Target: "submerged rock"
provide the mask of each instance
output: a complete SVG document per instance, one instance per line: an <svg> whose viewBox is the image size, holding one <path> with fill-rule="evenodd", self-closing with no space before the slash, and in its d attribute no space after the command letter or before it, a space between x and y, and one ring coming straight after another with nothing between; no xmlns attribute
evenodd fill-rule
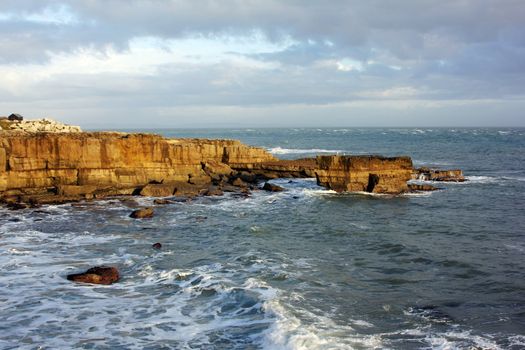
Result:
<svg viewBox="0 0 525 350"><path fill-rule="evenodd" d="M118 281L120 276L117 267L101 266L97 266L89 269L85 273L71 274L67 275L67 279L71 281L77 282L108 285Z"/></svg>
<svg viewBox="0 0 525 350"><path fill-rule="evenodd" d="M176 203L172 200L159 198L157 199L156 199L152 202L156 205L164 205Z"/></svg>
<svg viewBox="0 0 525 350"><path fill-rule="evenodd" d="M285 190L283 187L273 184L266 182L262 188L263 190L273 192L280 192Z"/></svg>
<svg viewBox="0 0 525 350"><path fill-rule="evenodd" d="M132 212L129 216L132 218L138 219L147 218L153 217L154 213L153 208L149 207L146 208L138 209Z"/></svg>

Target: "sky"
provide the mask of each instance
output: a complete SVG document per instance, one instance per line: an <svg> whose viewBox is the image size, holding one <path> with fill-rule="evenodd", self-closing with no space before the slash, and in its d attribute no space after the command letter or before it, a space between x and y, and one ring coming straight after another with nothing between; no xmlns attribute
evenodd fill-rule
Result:
<svg viewBox="0 0 525 350"><path fill-rule="evenodd" d="M0 0L0 116L16 112L30 119L48 117L87 128L287 127L474 126L525 126L525 3L521 0L402 0L398 1L222 0Z"/></svg>

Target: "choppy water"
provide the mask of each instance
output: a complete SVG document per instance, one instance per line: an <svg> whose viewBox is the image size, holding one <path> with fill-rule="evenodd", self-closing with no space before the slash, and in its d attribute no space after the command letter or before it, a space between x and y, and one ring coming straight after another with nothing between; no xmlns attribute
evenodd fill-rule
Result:
<svg viewBox="0 0 525 350"><path fill-rule="evenodd" d="M411 155L418 165L436 165L448 168L462 167L470 181L462 184L439 184L444 190L427 194L392 197L333 193L318 187L312 179L275 181L289 190L281 193L256 192L249 198L226 196L156 207L154 219L138 221L126 217L134 207L152 204L150 197L126 201L116 199L17 211L0 210L0 349L64 349L68 348L105 349L451 349L525 349L525 129L271 129L265 130L161 130L166 136L233 138L268 148L281 157L294 158L322 152L399 154ZM110 286L81 285L66 281L65 275L99 264L111 264L120 267L123 281ZM155 241L164 244L160 252L150 247Z"/></svg>

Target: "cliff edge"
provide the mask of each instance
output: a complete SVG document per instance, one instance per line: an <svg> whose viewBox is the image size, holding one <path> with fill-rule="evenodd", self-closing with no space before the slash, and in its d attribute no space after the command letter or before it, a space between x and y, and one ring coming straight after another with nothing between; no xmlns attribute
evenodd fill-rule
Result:
<svg viewBox="0 0 525 350"><path fill-rule="evenodd" d="M178 139L167 139L157 135L101 132L95 133L29 133L10 131L0 131L0 196L20 201L32 201L40 202L52 195L66 196L74 199L80 196L102 196L112 194L133 194L139 192L148 185L162 195L174 195L177 189L196 192L233 171L228 165L241 165L276 160L272 155L260 148L251 147L234 140Z"/></svg>

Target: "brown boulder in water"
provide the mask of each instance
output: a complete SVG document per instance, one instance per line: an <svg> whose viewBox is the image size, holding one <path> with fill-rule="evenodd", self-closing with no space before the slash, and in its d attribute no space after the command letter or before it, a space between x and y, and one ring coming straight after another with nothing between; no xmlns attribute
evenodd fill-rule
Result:
<svg viewBox="0 0 525 350"><path fill-rule="evenodd" d="M277 192L284 191L284 188L280 186L266 182L262 188L263 190L273 192Z"/></svg>
<svg viewBox="0 0 525 350"><path fill-rule="evenodd" d="M156 244L155 242L152 246L152 248L159 250L162 248L162 244L158 242Z"/></svg>
<svg viewBox="0 0 525 350"><path fill-rule="evenodd" d="M131 218L140 219L145 218L149 218L153 217L154 212L152 208L148 207L146 208L140 209L133 211L130 215Z"/></svg>
<svg viewBox="0 0 525 350"><path fill-rule="evenodd" d="M67 279L71 281L77 282L108 285L118 281L120 276L118 269L114 267L104 266L97 266L87 270L86 272L77 274L71 274L67 275Z"/></svg>
<svg viewBox="0 0 525 350"><path fill-rule="evenodd" d="M431 185L425 184L409 184L408 186L410 191L435 191L440 189Z"/></svg>

